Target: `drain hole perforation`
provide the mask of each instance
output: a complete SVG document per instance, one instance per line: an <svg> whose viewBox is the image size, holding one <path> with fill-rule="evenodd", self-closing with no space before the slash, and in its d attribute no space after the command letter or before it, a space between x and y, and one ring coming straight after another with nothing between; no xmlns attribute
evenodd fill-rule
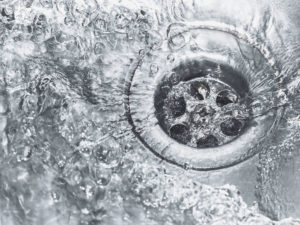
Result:
<svg viewBox="0 0 300 225"><path fill-rule="evenodd" d="M191 83L190 88L190 92L193 97L199 100L203 100L207 98L208 97L210 93L210 89L208 85L209 84L207 84L203 82L195 81Z"/></svg>
<svg viewBox="0 0 300 225"><path fill-rule="evenodd" d="M240 121L234 118L231 118L225 121L226 122L221 123L220 128L221 126L221 130L225 135L230 136L235 136L239 134L243 126L243 123Z"/></svg>
<svg viewBox="0 0 300 225"><path fill-rule="evenodd" d="M218 140L215 136L211 135L209 135L206 137L198 139L197 143L197 147L200 148L214 147L218 146Z"/></svg>
<svg viewBox="0 0 300 225"><path fill-rule="evenodd" d="M183 143L185 144L189 142L191 138L188 127L183 124L176 124L172 126L171 127L169 131L170 136L174 139L181 143Z"/></svg>
<svg viewBox="0 0 300 225"><path fill-rule="evenodd" d="M168 107L172 115L172 117L178 117L183 116L186 110L186 104L185 100L183 96L179 97L171 97L171 98L168 103Z"/></svg>
<svg viewBox="0 0 300 225"><path fill-rule="evenodd" d="M226 90L222 90L224 91L219 92L216 98L216 101L217 105L221 107L225 105L233 103L237 103L238 101L238 96L234 93L232 91Z"/></svg>

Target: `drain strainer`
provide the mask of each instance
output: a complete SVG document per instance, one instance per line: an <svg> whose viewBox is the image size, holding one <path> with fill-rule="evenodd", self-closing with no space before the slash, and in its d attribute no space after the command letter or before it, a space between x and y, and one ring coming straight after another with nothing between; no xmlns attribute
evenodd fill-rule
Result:
<svg viewBox="0 0 300 225"><path fill-rule="evenodd" d="M278 85L275 80L275 70L264 55L261 49L253 47L246 39L224 30L201 27L202 28L192 28L168 38L167 44L163 44L161 49L150 51L141 56L129 74L125 91L125 103L126 115L134 133L146 148L162 159L185 168L200 170L209 170L222 168L234 165L254 155L259 151L258 144L262 143L269 131L273 129L280 115L278 110L272 109L265 111L260 106L268 103L259 101L256 99L274 99L273 93L277 90ZM174 48L174 44L170 45L170 40L179 34L182 41L181 46Z"/></svg>
<svg viewBox="0 0 300 225"><path fill-rule="evenodd" d="M220 146L231 141L241 134L246 128L251 111L247 103L249 103L249 88L247 83L239 73L228 67L211 62L205 61L200 62L196 61L180 65L172 70L175 72L164 78L158 86L154 95L155 113L161 127L169 136L181 143L192 147L203 148ZM191 75L189 69L192 69L199 72ZM218 74L217 78L212 74Z"/></svg>

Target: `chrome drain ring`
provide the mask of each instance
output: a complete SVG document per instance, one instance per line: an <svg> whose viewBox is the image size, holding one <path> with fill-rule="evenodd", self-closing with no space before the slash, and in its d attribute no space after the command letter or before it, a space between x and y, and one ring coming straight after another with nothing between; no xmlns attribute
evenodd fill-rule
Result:
<svg viewBox="0 0 300 225"><path fill-rule="evenodd" d="M251 91L254 79L271 79L275 80L275 73L274 69L262 52L251 45L261 56L265 61L265 66L261 68L250 76L248 72L243 73L244 68L236 68L231 59L229 60L222 58L222 55L210 52L189 52L182 57L180 53L164 51L156 52L152 49L139 57L132 69L127 76L125 88L125 109L127 118L129 123L132 127L132 131L145 147L161 159L181 167L190 169L206 171L230 167L243 161L255 155L260 150L256 147L263 141L270 131L276 128L277 122L280 118L282 113L282 109L277 110L273 109L259 116L252 115L252 109L248 110L250 114L250 118L245 127L239 128L237 133L229 129L225 126L220 126L221 131L229 136L234 136L233 139L217 145L214 144L215 138L213 135L209 134L203 137L199 137L197 141L200 146L190 146L175 138L170 137L170 132L178 131L184 133L187 128L184 123L177 123L175 127L170 126L165 129L162 127L156 105L155 98L158 87L166 77L170 78L170 74L174 73L174 68L180 68L180 65L186 65L197 62L200 66L202 62L209 62L218 67L230 67L244 75L244 79L249 83L249 95L256 95L257 93ZM225 35L229 35L232 39L237 39L237 32L229 33L223 30L201 27L200 30L221 32ZM220 105L225 103L223 102L234 100L229 97L224 101L223 97L220 93L218 101ZM235 93L239 91L228 87L229 91L224 89L223 95L228 95L227 91ZM205 83L201 77L197 76L193 80ZM260 72L264 70L265 76L255 78L256 74L263 74ZM182 112L175 107L175 115L180 115ZM214 80L219 83L214 77L204 78L210 81ZM195 67L191 67L187 74L189 75L193 69L199 70ZM193 77L185 80L192 83ZM243 38L240 41L249 45ZM178 51L186 50L187 46ZM239 123L233 120L231 124ZM178 82L176 75L173 79ZM151 64L144 63L150 60ZM158 67L160 62L163 67ZM223 83L228 86L228 81ZM197 94L201 94L201 89ZM187 65L185 70L189 68ZM165 68L161 70L157 68Z"/></svg>

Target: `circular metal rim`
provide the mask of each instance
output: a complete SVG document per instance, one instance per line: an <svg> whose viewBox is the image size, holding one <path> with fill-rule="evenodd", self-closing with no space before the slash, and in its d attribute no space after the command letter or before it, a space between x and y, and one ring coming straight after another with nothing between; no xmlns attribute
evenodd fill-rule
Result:
<svg viewBox="0 0 300 225"><path fill-rule="evenodd" d="M124 98L125 115L128 121L131 126L131 130L141 143L155 155L162 160L185 169L191 169L199 171L204 171L217 170L230 167L240 163L256 155L259 151L253 151L254 148L260 144L262 140L257 141L257 134L261 134L261 138L268 136L277 126L281 118L284 111L283 106L269 111L269 113L263 116L256 118L254 122L257 124L266 124L271 116L272 118L270 126L259 126L260 130L253 129L257 126L250 127L247 132L238 137L234 142L230 142L224 145L211 148L205 148L203 152L199 149L184 145L179 143L167 135L157 123L151 130L150 133L141 133L138 131L131 114L130 99L131 85L136 71L141 64L143 59L148 52L151 52L153 48L149 48L149 50L144 52L145 53L138 58L131 68L125 79ZM201 29L215 30L222 32L226 32L249 43L248 38L239 34L235 29L234 32L228 32L228 29L202 25L197 27ZM262 55L270 55L266 48L259 49L258 48ZM238 148L232 148L234 143L239 143ZM278 71L275 65L271 65L276 71ZM247 145L245 146L243 140L247 140ZM154 114L154 101L152 103L153 112ZM148 143L154 142L153 147ZM249 137L256 142L249 141ZM153 137L152 141L149 137ZM162 149L159 151L156 149Z"/></svg>

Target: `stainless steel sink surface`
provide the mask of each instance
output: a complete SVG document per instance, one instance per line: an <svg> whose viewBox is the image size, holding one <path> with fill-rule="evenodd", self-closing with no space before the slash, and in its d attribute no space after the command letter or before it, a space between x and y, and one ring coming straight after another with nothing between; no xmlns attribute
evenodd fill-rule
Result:
<svg viewBox="0 0 300 225"><path fill-rule="evenodd" d="M300 224L300 142L299 92L300 82L300 21L298 1L250 0L151 0L0 0L0 225L163 225Z"/></svg>

